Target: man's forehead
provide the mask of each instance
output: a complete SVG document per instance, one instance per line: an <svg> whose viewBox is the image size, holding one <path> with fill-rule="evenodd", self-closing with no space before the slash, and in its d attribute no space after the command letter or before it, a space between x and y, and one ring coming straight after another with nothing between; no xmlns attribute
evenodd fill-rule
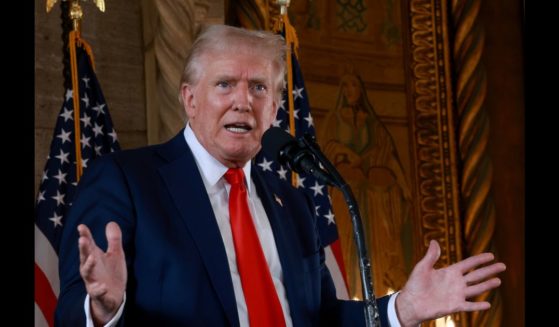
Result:
<svg viewBox="0 0 559 327"><path fill-rule="evenodd" d="M226 55L214 55L207 57L204 61L204 73L208 74L215 78L238 78L243 77L251 79L265 80L273 77L273 66L272 62L263 58L252 55L245 56L241 54L235 54L230 56Z"/></svg>

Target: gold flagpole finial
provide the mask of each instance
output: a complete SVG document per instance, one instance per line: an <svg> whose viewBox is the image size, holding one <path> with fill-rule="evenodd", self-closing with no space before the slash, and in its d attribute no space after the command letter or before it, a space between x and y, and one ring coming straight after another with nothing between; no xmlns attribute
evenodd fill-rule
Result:
<svg viewBox="0 0 559 327"><path fill-rule="evenodd" d="M105 4L104 0L93 0L93 1L97 7L98 7L101 12L105 12ZM58 0L46 0L46 12L49 13ZM77 2L77 0L70 0L73 2ZM66 0L61 0L64 1L68 1Z"/></svg>
<svg viewBox="0 0 559 327"><path fill-rule="evenodd" d="M71 3L71 6L69 11L69 15L73 25L73 30L81 34L81 20L83 16L83 12L82 9L77 0L73 0Z"/></svg>
<svg viewBox="0 0 559 327"><path fill-rule="evenodd" d="M290 0L278 0L276 1L280 8L280 14L281 16L285 15L290 4Z"/></svg>
<svg viewBox="0 0 559 327"><path fill-rule="evenodd" d="M291 0L271 0L270 13L270 18L272 21L273 30L276 32L283 30L284 17L286 17Z"/></svg>

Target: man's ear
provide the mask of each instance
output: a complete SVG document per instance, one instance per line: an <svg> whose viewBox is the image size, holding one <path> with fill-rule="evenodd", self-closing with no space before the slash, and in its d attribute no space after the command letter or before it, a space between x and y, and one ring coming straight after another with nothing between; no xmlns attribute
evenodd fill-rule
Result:
<svg viewBox="0 0 559 327"><path fill-rule="evenodd" d="M180 95L187 117L191 118L195 116L196 110L194 98L193 88L192 85L186 84L188 83L183 83L181 86Z"/></svg>

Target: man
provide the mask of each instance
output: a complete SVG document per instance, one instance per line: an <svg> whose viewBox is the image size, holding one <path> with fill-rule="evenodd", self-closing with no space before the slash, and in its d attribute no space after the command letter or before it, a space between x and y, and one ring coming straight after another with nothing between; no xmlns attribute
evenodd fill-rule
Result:
<svg viewBox="0 0 559 327"><path fill-rule="evenodd" d="M109 155L96 160L83 176L67 219L60 251L61 290L56 315L57 324L61 326L98 325L211 326L291 326L364 325L364 315L362 302L337 300L331 277L324 263L324 255L315 227L314 206L309 198L283 181L266 179L252 165L251 160L261 148L260 140L275 118L283 87L285 45L281 37L267 32L253 32L233 27L216 25L205 29L196 40L188 57L181 84L180 98L189 119L187 127L168 143ZM382 324L413 326L422 321L455 312L488 309L489 303L467 303L466 299L498 286L499 278L488 278L505 269L501 262L471 271L475 267L493 260L492 254L477 255L444 269L432 269L441 251L433 240L426 255L416 266L403 290L397 295L379 299Z"/></svg>

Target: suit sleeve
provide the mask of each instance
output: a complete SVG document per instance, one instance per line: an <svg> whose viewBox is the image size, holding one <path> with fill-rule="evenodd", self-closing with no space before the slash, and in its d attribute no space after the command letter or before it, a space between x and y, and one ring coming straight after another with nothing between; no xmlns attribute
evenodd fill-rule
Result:
<svg viewBox="0 0 559 327"><path fill-rule="evenodd" d="M79 272L79 258L77 226L82 223L88 226L96 243L105 252L107 248L107 242L105 234L105 227L108 222L115 221L122 230L124 251L125 249L128 271L130 273L131 251L131 242L134 229L134 210L128 186L124 175L116 163L113 156L105 156L96 160L83 175L80 181L71 207L66 218L59 251L59 271L61 287L55 314L55 326L85 326L85 315L83 306L86 294L85 286ZM120 324L124 323L122 318Z"/></svg>

